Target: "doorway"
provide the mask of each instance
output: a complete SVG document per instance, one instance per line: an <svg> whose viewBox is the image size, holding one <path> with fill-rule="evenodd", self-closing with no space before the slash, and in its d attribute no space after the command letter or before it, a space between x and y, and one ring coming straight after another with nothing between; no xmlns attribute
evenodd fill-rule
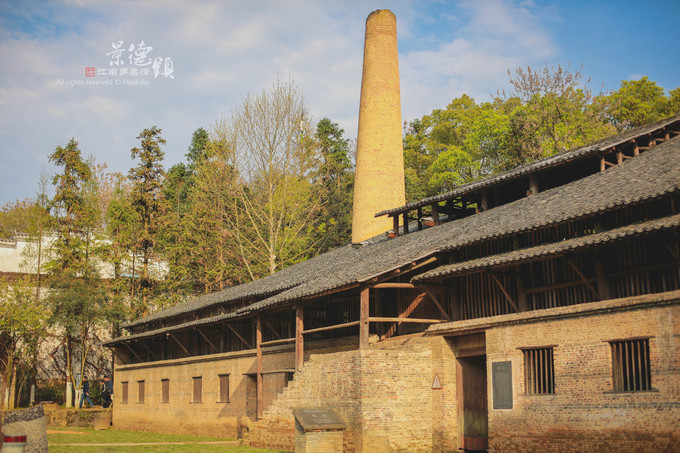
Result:
<svg viewBox="0 0 680 453"><path fill-rule="evenodd" d="M483 334L456 338L456 343L457 374L458 427L461 450L469 452L477 452L486 451L488 447L488 404L485 338Z"/></svg>

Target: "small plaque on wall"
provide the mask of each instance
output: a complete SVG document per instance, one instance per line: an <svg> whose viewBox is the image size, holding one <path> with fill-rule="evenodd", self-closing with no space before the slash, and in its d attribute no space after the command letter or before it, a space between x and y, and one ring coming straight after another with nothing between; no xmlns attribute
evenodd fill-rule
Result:
<svg viewBox="0 0 680 453"><path fill-rule="evenodd" d="M510 360L503 362L496 362L492 363L493 406L493 409L513 409L512 380L512 368Z"/></svg>

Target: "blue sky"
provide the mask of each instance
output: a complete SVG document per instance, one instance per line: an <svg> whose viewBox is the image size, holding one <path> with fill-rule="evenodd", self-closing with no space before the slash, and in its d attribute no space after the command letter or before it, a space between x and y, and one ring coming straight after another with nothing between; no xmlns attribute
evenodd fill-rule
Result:
<svg viewBox="0 0 680 453"><path fill-rule="evenodd" d="M106 162L110 170L126 173L133 164L129 150L138 144L136 137L142 129L157 125L163 129L166 168L183 160L194 129L209 128L222 116L228 117L249 92L259 92L277 80L291 78L303 93L314 122L326 116L342 125L349 139L356 136L365 19L372 10L387 8L397 14L403 120L413 120L465 93L480 101L489 100L498 90L509 88L507 69L561 64L583 69L595 91L617 89L621 81L647 76L669 91L680 86L680 61L678 57L680 1L525 1L497 0L463 1L285 0L223 1L219 2L156 0L137 2L126 0L71 0L38 2L30 1L0 1L0 204L36 195L40 173L55 174L46 156L74 136L85 156L93 155L98 163ZM121 41L138 49L141 42L153 49L141 55L140 64L160 60L156 77L151 66L127 65L128 70L135 68L140 74L85 76L85 68L122 69L111 64L112 43ZM162 75L168 58L172 63L172 77ZM87 81L107 82L112 85L85 85Z"/></svg>

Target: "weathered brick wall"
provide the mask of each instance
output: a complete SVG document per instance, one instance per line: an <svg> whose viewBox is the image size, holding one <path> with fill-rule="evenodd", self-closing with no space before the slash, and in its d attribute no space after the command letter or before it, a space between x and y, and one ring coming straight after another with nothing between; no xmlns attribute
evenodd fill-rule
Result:
<svg viewBox="0 0 680 453"><path fill-rule="evenodd" d="M568 450L615 451L680 451L680 350L678 346L680 306L666 306L520 325L492 328L486 333L487 363L490 374L491 362L511 360L512 364L514 407L509 410L493 410L492 405L492 386L489 374L489 439L491 451L564 451ZM649 336L649 340L653 391L629 393L612 393L611 349L608 341ZM549 395L525 395L522 347L540 347L554 345L555 394Z"/></svg>
<svg viewBox="0 0 680 453"><path fill-rule="evenodd" d="M295 423L291 407L325 407L334 409L347 424L343 439L344 451L384 452L401 451L449 451L457 449L455 406L455 368L450 347L442 337L397 339L373 345L366 351L355 350L312 356L303 369L265 412L263 419L254 424L244 440L250 445L291 450L295 447ZM442 385L442 390L432 390L432 384L436 372Z"/></svg>
<svg viewBox="0 0 680 453"><path fill-rule="evenodd" d="M252 375L256 370L256 359L254 351L247 351L149 363L145 365L118 365L115 372L113 424L116 428L174 433L191 433L232 437L240 436L249 426L255 410L254 379ZM264 354L265 371L293 369L294 355L290 347L271 353ZM274 400L285 384L285 375L276 373L263 375L266 391L264 395L265 403ZM230 398L228 403L219 402L219 374L229 374L229 388ZM202 403L193 402L193 380L194 376L202 376ZM168 403L161 403L161 379L169 379L170 398ZM144 403L138 403L138 380L145 380L145 392ZM122 403L122 381L128 381L128 404Z"/></svg>

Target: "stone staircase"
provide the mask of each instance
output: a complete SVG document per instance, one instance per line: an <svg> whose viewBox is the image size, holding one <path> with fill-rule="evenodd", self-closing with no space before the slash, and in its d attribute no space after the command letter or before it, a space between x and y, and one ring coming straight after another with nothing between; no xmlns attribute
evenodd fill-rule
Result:
<svg viewBox="0 0 680 453"><path fill-rule="evenodd" d="M290 381L275 401L265 410L261 419L251 425L250 429L244 436L245 444L256 447L279 449L291 451L295 450L295 420L291 410L296 407L315 408L319 407L332 408L346 421L353 420L358 408L357 397L359 384L356 372L357 350L331 353L312 354L301 371L295 373L294 379ZM348 432L344 442L351 442L351 436Z"/></svg>

